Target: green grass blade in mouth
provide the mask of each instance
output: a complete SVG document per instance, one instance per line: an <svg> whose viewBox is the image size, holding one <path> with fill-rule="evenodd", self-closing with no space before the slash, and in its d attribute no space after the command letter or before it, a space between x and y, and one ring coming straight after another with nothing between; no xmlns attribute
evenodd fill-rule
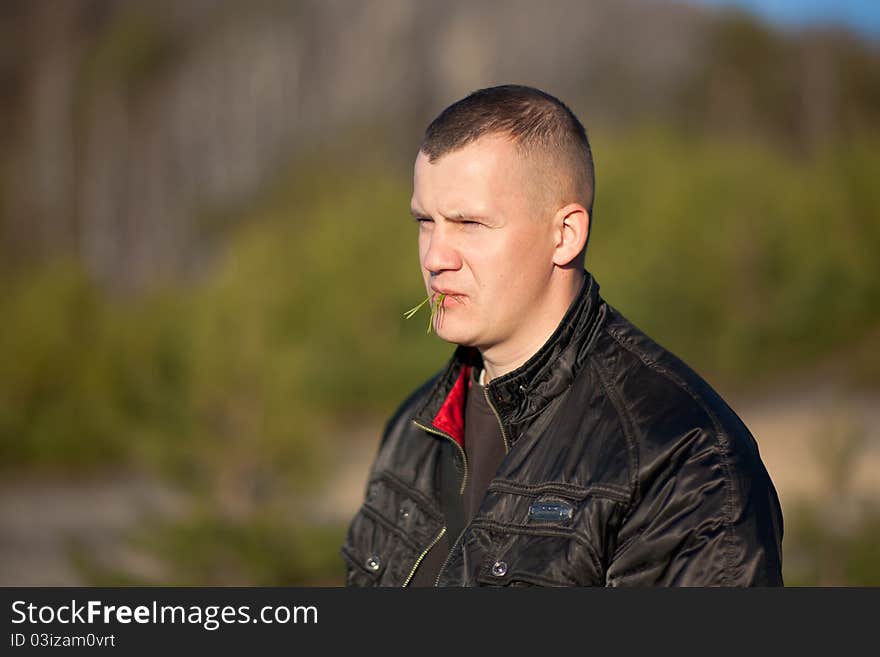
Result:
<svg viewBox="0 0 880 657"><path fill-rule="evenodd" d="M442 313L442 307L443 301L446 295L442 293L435 296L434 301L432 305L431 312L428 323L427 333L430 334L433 326L435 317Z"/></svg>
<svg viewBox="0 0 880 657"><path fill-rule="evenodd" d="M443 301L446 295L442 293L435 295L430 295L424 300L416 306L412 308L404 313L404 318L409 319L415 315L425 304L430 302L430 314L428 320L427 334L431 333L435 317L442 312L442 307Z"/></svg>
<svg viewBox="0 0 880 657"><path fill-rule="evenodd" d="M404 313L404 319L408 319L415 315L418 311L423 306L431 300L430 294L426 299L419 304L413 308Z"/></svg>

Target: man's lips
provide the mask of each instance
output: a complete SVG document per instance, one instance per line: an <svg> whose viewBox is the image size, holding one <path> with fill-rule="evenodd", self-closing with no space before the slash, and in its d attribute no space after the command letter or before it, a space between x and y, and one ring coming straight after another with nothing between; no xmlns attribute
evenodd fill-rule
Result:
<svg viewBox="0 0 880 657"><path fill-rule="evenodd" d="M441 288L432 286L431 289L435 295L440 294L446 295L442 304L445 308L449 304L454 302L461 303L466 295L448 288Z"/></svg>

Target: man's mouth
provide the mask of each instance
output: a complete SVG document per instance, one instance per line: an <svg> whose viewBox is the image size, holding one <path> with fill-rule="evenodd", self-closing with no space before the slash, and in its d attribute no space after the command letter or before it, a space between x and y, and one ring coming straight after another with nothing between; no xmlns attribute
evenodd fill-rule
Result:
<svg viewBox="0 0 880 657"><path fill-rule="evenodd" d="M441 307L446 308L450 307L450 306L463 303L464 295L454 291L440 290L432 288L434 293L433 296L432 301L437 299L439 295L443 295L440 305Z"/></svg>

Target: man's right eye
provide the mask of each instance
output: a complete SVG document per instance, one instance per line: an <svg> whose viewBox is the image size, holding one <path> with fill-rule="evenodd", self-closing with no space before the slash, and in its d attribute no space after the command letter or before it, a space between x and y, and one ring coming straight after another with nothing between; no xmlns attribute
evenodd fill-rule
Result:
<svg viewBox="0 0 880 657"><path fill-rule="evenodd" d="M433 222L432 218L427 217L419 216L414 219L419 223L424 223Z"/></svg>

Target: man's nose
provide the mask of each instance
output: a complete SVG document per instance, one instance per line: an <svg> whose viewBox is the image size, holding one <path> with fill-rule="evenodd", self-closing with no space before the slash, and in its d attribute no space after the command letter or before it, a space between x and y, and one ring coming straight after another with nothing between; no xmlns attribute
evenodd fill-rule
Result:
<svg viewBox="0 0 880 657"><path fill-rule="evenodd" d="M427 239L427 246L423 260L423 266L429 271L435 274L445 270L454 270L460 268L461 260L459 252L452 240L447 228L441 224L436 224Z"/></svg>

